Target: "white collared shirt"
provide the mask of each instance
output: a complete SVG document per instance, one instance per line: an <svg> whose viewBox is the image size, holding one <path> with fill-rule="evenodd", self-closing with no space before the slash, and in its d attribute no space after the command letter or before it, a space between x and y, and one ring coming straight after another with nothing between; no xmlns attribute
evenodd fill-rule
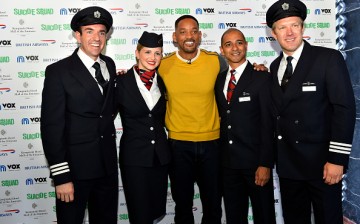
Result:
<svg viewBox="0 0 360 224"><path fill-rule="evenodd" d="M157 83L157 73L155 72L152 85L150 89L149 91L134 68L133 69L134 73L138 88L150 111L151 110L152 110L158 101L161 96L161 93Z"/></svg>
<svg viewBox="0 0 360 224"><path fill-rule="evenodd" d="M236 85L246 67L249 62L247 61L245 61L245 62L235 69L235 77ZM225 96L225 99L227 96L228 84L230 80L231 75L230 71L233 69L229 66L228 73L227 73L224 85L223 92Z"/></svg>
<svg viewBox="0 0 360 224"><path fill-rule="evenodd" d="M90 73L93 77L96 82L97 82L96 78L95 77L95 68L91 67L94 65L95 61L83 52L81 48L80 47L77 53L80 59L84 64L87 69L88 69ZM96 61L97 62L100 64L100 68L103 76L105 80L109 80L110 76L108 71L107 68L105 61L101 60L99 56ZM99 83L98 85L100 90L103 94L103 90Z"/></svg>
<svg viewBox="0 0 360 224"><path fill-rule="evenodd" d="M281 60L278 71L278 77L279 83L281 86L281 82L285 72L287 66L287 62L286 58L290 55L286 55L283 51L283 57ZM299 48L291 55L293 58L291 62L293 68L293 72L294 72L297 64L302 52L304 45L304 41L303 41Z"/></svg>

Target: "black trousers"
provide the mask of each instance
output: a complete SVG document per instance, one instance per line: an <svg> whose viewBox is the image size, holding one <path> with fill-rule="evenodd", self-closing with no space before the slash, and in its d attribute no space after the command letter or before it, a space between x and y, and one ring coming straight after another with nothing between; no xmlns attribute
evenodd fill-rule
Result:
<svg viewBox="0 0 360 224"><path fill-rule="evenodd" d="M56 198L56 206L57 224L83 224L86 207L88 207L89 221L90 224L117 224L118 204L118 173L107 177L88 180L73 180L74 188L74 201L69 203L63 202Z"/></svg>
<svg viewBox="0 0 360 224"><path fill-rule="evenodd" d="M223 167L222 170L224 205L225 205L226 223L229 224L244 224L248 223L248 217L249 199L251 200L254 222L254 224L275 224L276 222L275 215L273 182L272 174L268 183L262 187L255 184L255 175L256 169L234 169Z"/></svg>
<svg viewBox="0 0 360 224"><path fill-rule="evenodd" d="M311 205L312 205L316 224L342 224L343 220L341 196L342 192L342 182L332 185L326 185L322 179L316 180L297 180L282 178L280 178L280 189L283 213L285 224L311 224Z"/></svg>
<svg viewBox="0 0 360 224"><path fill-rule="evenodd" d="M219 179L220 175L219 158L219 149L217 140L212 141L198 142L172 140L171 138L170 142L172 154L172 162L170 166L170 177L172 197L175 202L175 224L194 224L193 207L194 185L195 181L199 188L203 211L202 224L221 224L221 215L222 211L221 204L221 200L220 183Z"/></svg>

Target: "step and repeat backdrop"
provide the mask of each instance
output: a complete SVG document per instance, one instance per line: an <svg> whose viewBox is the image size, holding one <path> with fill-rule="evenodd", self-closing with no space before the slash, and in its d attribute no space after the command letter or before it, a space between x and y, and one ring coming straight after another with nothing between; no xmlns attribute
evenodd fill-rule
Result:
<svg viewBox="0 0 360 224"><path fill-rule="evenodd" d="M129 69L135 62L135 50L138 39L143 31L162 33L164 37L164 55L176 50L171 39L175 20L181 15L190 14L198 18L203 36L200 48L219 52L220 38L225 29L234 27L243 31L249 43L247 57L251 62L262 63L268 66L278 56L280 49L265 22L266 11L275 0L184 0L180 1L170 0L147 1L143 0L64 0L60 1L38 0L13 0L2 2L0 9L0 224L43 224L56 223L55 208L55 194L41 142L40 123L41 95L46 66L72 54L77 46L76 40L69 24L74 14L83 8L96 5L107 9L112 15L114 20L113 29L110 33L104 53L113 58L119 71ZM304 38L312 44L336 48L336 6L334 1L324 0L306 0L308 11ZM118 223L128 223L128 215L121 182L119 183L119 193ZM278 179L275 175L274 188L277 222L283 224ZM196 186L193 209L197 224L201 221L202 211L199 193ZM174 205L169 188L168 194L167 213L161 223L173 223ZM121 118L117 117L115 121L117 133L118 144L122 134ZM250 209L248 220L252 223L252 214Z"/></svg>

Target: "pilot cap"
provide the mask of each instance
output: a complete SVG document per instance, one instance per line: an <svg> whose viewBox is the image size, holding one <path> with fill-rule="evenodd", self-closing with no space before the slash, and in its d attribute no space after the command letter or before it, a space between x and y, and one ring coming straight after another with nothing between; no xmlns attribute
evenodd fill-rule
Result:
<svg viewBox="0 0 360 224"><path fill-rule="evenodd" d="M280 0L276 2L267 10L266 16L266 20L268 27L272 28L273 24L277 21L284 18L294 16L300 17L303 21L306 19L307 13L307 8L305 4L302 1L298 0Z"/></svg>
<svg viewBox="0 0 360 224"><path fill-rule="evenodd" d="M93 7L88 7L81 10L75 14L71 21L71 29L74 31L79 31L81 26L91 25L96 24L102 24L106 27L106 31L107 33L110 29L113 23L113 19L110 13L106 10L100 7L96 6L91 6Z"/></svg>

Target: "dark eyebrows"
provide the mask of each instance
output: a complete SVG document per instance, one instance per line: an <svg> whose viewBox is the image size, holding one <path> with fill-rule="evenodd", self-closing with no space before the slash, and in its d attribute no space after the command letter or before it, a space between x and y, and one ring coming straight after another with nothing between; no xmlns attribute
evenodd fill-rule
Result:
<svg viewBox="0 0 360 224"><path fill-rule="evenodd" d="M190 28L189 30L194 31L198 31L199 29L196 27L192 27L194 28ZM188 30L187 28L178 28L179 32L180 31Z"/></svg>
<svg viewBox="0 0 360 224"><path fill-rule="evenodd" d="M237 42L241 42L242 43L246 41L242 39L238 39L234 41ZM222 44L225 45L230 43L233 41L229 40L231 41L227 41Z"/></svg>
<svg viewBox="0 0 360 224"><path fill-rule="evenodd" d="M90 30L94 30L94 29L90 27L86 27L85 26L84 31Z"/></svg>
<svg viewBox="0 0 360 224"><path fill-rule="evenodd" d="M90 27L86 27L85 29L84 27L84 31L94 31L94 29ZM99 32L105 32L106 34L106 29L103 29L99 30Z"/></svg>

